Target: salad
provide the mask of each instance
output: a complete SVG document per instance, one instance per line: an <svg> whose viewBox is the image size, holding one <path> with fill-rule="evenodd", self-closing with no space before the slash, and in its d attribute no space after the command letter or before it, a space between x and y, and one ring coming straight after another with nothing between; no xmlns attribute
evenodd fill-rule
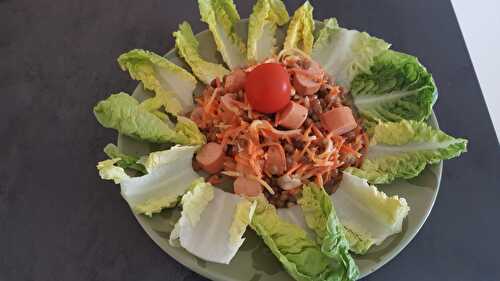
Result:
<svg viewBox="0 0 500 281"><path fill-rule="evenodd" d="M415 57L392 50L389 44L364 32L342 28L334 18L325 20L319 28L315 27L312 4L306 2L290 17L282 0L257 0L248 21L248 33L245 39L235 31L240 17L232 0L198 0L201 18L207 24L224 64L208 61L200 54L201 47L188 22L183 22L174 34L177 51L190 68L183 68L156 53L135 49L118 57L119 66L152 95L141 101L123 92L111 95L93 108L99 124L136 140L151 144L154 149L146 155L127 154L114 144L108 144L103 150L110 159L99 162L97 166L101 178L120 184L122 195L135 213L151 217L169 208L180 209L180 217L170 235L170 243L206 261L228 264L244 242L245 231L255 231L291 276L297 280L356 280L360 274L353 255L365 255L373 245L379 245L388 237L402 231L402 224L410 209L404 197L388 196L375 186L416 177L430 164L455 157L466 151L467 140L450 136L426 123L437 97L436 87L432 76ZM286 35L282 44L277 35L278 27L286 28ZM202 84L200 93L195 89Z"/></svg>

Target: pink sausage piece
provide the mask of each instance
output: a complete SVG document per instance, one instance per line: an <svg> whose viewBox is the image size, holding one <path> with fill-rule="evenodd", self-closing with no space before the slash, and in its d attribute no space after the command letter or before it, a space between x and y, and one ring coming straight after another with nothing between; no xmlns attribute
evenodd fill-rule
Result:
<svg viewBox="0 0 500 281"><path fill-rule="evenodd" d="M284 150L282 146L270 146L267 152L267 158L265 161L264 168L266 172L272 175L282 175L286 170L286 159Z"/></svg>
<svg viewBox="0 0 500 281"><path fill-rule="evenodd" d="M190 119L196 123L199 127L202 124L203 120L202 121L204 112L203 108L198 106L192 111L190 115Z"/></svg>
<svg viewBox="0 0 500 281"><path fill-rule="evenodd" d="M308 77L302 74L298 73L296 73L292 82L295 89L299 95L308 96L308 95L312 95L319 91L321 84L314 81Z"/></svg>
<svg viewBox="0 0 500 281"><path fill-rule="evenodd" d="M213 174L217 173L223 169L224 163L224 153L222 145L214 142L210 142L205 144L197 154L196 159L202 169L208 173Z"/></svg>
<svg viewBox="0 0 500 281"><path fill-rule="evenodd" d="M308 113L307 108L295 102L291 101L278 115L279 117L278 124L288 129L297 129L303 124L307 117Z"/></svg>
<svg viewBox="0 0 500 281"><path fill-rule="evenodd" d="M236 93L243 89L246 79L246 74L243 70L239 69L236 69L231 73L225 76L224 81L224 89L226 93Z"/></svg>
<svg viewBox="0 0 500 281"><path fill-rule="evenodd" d="M256 181L255 180L246 178L247 177L240 176L235 180L233 184L234 192L236 194L242 195L250 197L254 197L257 196L262 193L262 186Z"/></svg>
<svg viewBox="0 0 500 281"><path fill-rule="evenodd" d="M341 135L346 133L352 130L357 127L357 124L352 113L352 110L348 107L344 106L342 107L338 107L324 113L320 116L320 120L323 127L330 132L333 132L334 135Z"/></svg>

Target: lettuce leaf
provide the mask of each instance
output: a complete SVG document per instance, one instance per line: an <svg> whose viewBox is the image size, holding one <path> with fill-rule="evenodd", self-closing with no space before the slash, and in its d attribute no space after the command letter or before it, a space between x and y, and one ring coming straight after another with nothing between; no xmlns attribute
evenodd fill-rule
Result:
<svg viewBox="0 0 500 281"><path fill-rule="evenodd" d="M171 142L181 144L200 144L204 137L198 130L194 123L181 121L177 123L176 128L171 124L159 118L154 114L139 106L137 100L127 94L123 93L113 94L105 100L99 102L94 108L94 113L99 123L106 128L112 128L116 130L120 133L136 139L156 143L167 143Z"/></svg>
<svg viewBox="0 0 500 281"><path fill-rule="evenodd" d="M114 165L122 159L118 158L113 158L115 159L110 159L102 161L101 161L97 164L97 168L100 176L102 179L109 180L113 180L115 184L119 184L120 183L124 180L126 180L130 178L125 172L125 171L122 167L116 166Z"/></svg>
<svg viewBox="0 0 500 281"><path fill-rule="evenodd" d="M351 86L351 92L354 99L354 103L362 116L367 122L387 121L396 122L404 119L420 121L426 120L432 112L432 107L436 99L436 88L432 77L415 57L390 50L387 50L375 58L369 72L364 72L357 75L353 80Z"/></svg>
<svg viewBox="0 0 500 281"><path fill-rule="evenodd" d="M307 0L303 5L296 10L289 24L284 44L284 49L299 49L303 51L308 54L310 54L313 46L314 36L314 30L313 7Z"/></svg>
<svg viewBox="0 0 500 281"><path fill-rule="evenodd" d="M212 34L218 50L219 50L225 63L232 69L233 69L247 65L246 58L246 47L244 42L235 31L235 24L241 19L232 0L198 0L199 9L202 21L208 24L209 29Z"/></svg>
<svg viewBox="0 0 500 281"><path fill-rule="evenodd" d="M397 178L409 179L415 177L424 169L427 164L432 164L437 163L442 160L454 158L466 151L467 140L459 138L452 137L437 129L434 129L425 123L408 120L403 120L399 122L392 122L380 123L374 127L374 132L369 145L367 154L361 168L348 168L346 171L354 175L367 179L368 182L377 184L391 182Z"/></svg>
<svg viewBox="0 0 500 281"><path fill-rule="evenodd" d="M344 233L343 227L336 214L332 201L323 188L312 184L303 186L302 196L298 202L303 211L307 226L316 232L316 238L321 247L321 251L326 255L338 261L340 265L338 274L343 276L341 280L356 280L359 275L359 271L353 259L349 253L349 245Z"/></svg>
<svg viewBox="0 0 500 281"><path fill-rule="evenodd" d="M128 71L133 79L141 81L146 89L154 91L159 101L164 102L166 111L176 114L189 112L194 108L193 99L193 92L196 86L196 80L189 72L169 61L165 58L152 52L136 49L123 54L118 58L118 62L123 71Z"/></svg>
<svg viewBox="0 0 500 281"><path fill-rule="evenodd" d="M111 143L110 143L105 146L104 151L107 156L112 159L119 158L121 159L115 164L118 166L124 169L131 169L136 171L140 173L140 174L144 174L146 173L146 169L145 168L142 164L136 162L140 159L139 158L131 155L128 155L124 153L115 145Z"/></svg>
<svg viewBox="0 0 500 281"><path fill-rule="evenodd" d="M166 151L154 152L144 161L146 167L149 172L143 176L126 179L121 181L121 194L128 203L134 212L150 216L154 213L160 212L164 208L172 207L177 203L179 198L188 190L192 182L199 177L192 167L192 157L199 146L175 146Z"/></svg>
<svg viewBox="0 0 500 281"><path fill-rule="evenodd" d="M351 232L348 236L351 250L359 254L364 254L373 244L378 245L382 243L386 238L402 231L402 223L409 211L409 207L405 199L394 196L389 197L374 186L368 184L367 180L344 172L342 180L336 192L330 196L336 208L338 217L343 226Z"/></svg>
<svg viewBox="0 0 500 281"><path fill-rule="evenodd" d="M253 7L253 11L249 18L248 28L247 53L247 59L253 63L261 62L272 56L276 53L276 39L275 34L277 26L281 26L287 23L289 19L288 13L284 4L281 0L258 0Z"/></svg>
<svg viewBox="0 0 500 281"><path fill-rule="evenodd" d="M339 27L335 19L327 19L324 23L324 28L321 30L312 50L312 58L321 64L326 71L335 81L346 89L350 89L352 79L360 72L369 72L371 64L373 64L374 58L390 47L390 45L382 40L371 36L365 32L360 32L356 30L350 30Z"/></svg>
<svg viewBox="0 0 500 281"><path fill-rule="evenodd" d="M258 200L258 204L252 220L251 226L264 241L265 243L282 264L288 273L296 280L302 281L325 280L335 281L339 280L356 280L354 279L349 279L341 269L343 266L340 261L329 257L322 252L315 241L310 239L304 230L298 226L285 221L278 216L275 207L263 200Z"/></svg>
<svg viewBox="0 0 500 281"><path fill-rule="evenodd" d="M172 245L178 244L194 255L205 260L218 263L228 264L234 256L244 241L242 237L248 224L252 218L255 207L251 202L234 194L225 192L220 189L214 187L210 184L202 181L194 182L194 187L183 196L182 201L183 208L180 219L176 224L171 234L170 239Z"/></svg>
<svg viewBox="0 0 500 281"><path fill-rule="evenodd" d="M179 25L179 30L173 33L176 42L176 46L180 55L187 63L191 68L193 72L198 78L200 80L206 84L210 84L213 79L218 78L222 79L223 76L229 73L229 70L224 67L223 65L206 61L200 55L198 50L199 46L199 42L195 37L191 28L188 22L184 22Z"/></svg>

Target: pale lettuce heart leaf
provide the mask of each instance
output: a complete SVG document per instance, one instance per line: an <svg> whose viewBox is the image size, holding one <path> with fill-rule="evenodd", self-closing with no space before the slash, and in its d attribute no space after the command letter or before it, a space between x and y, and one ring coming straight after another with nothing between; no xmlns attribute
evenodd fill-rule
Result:
<svg viewBox="0 0 500 281"><path fill-rule="evenodd" d="M176 132L181 135L185 136L189 140L189 144L202 144L206 143L206 138L204 134L199 130L199 128L195 122L188 118L183 116L178 116L176 117L177 121L175 127Z"/></svg>
<svg viewBox="0 0 500 281"><path fill-rule="evenodd" d="M264 199L260 199L252 220L251 226L262 239L281 263L287 272L296 280L302 281L325 280L336 281L344 280L354 280L357 276L353 279L349 279L341 268L343 267L342 262L323 253L317 243L309 237L301 227L287 222L278 216L276 209Z"/></svg>
<svg viewBox="0 0 500 281"><path fill-rule="evenodd" d="M313 10L313 6L307 0L303 5L296 10L289 24L286 35L284 45L284 49L299 49L307 54L311 53L313 47L314 37L314 27Z"/></svg>
<svg viewBox="0 0 500 281"><path fill-rule="evenodd" d="M172 245L179 245L192 254L204 260L217 263L228 264L235 255L244 241L242 237L248 225L252 218L255 208L255 204L241 197L214 187L211 184L203 182L198 182L192 189L183 196L182 201L183 208L180 219L176 224L171 234L170 239Z"/></svg>
<svg viewBox="0 0 500 281"><path fill-rule="evenodd" d="M194 123L186 121L177 122L176 126L169 122L161 119L156 115L141 107L136 99L123 92L117 94L113 94L105 100L99 102L94 108L94 114L99 123L106 128L111 128L116 130L120 133L131 137L135 139L156 143L198 144L202 143L203 136Z"/></svg>
<svg viewBox="0 0 500 281"><path fill-rule="evenodd" d="M276 53L277 47L277 41L275 35L277 26L281 26L287 23L289 19L288 13L284 4L281 0L258 0L253 7L252 13L249 18L248 27L247 52L247 58L250 62L255 63L261 62L268 58L272 57Z"/></svg>
<svg viewBox="0 0 500 281"><path fill-rule="evenodd" d="M344 227L350 232L347 236L349 241L351 250L359 254L364 254L373 244L379 245L388 237L394 234L401 232L403 220L407 216L410 209L405 199L397 196L388 196L383 192L378 190L376 186L368 184L367 180L344 172L342 180L338 188L331 198L336 208L338 218Z"/></svg>
<svg viewBox="0 0 500 281"><path fill-rule="evenodd" d="M149 51L135 49L119 56L118 62L123 71L128 71L132 79L141 81L145 89L154 91L159 100L164 102L165 110L174 114L190 112L194 107L193 98L193 92L196 86L196 79L189 72L173 63L161 56Z"/></svg>
<svg viewBox="0 0 500 281"><path fill-rule="evenodd" d="M100 177L105 180L113 180L115 184L118 184L124 180L128 179L130 178L122 167L115 165L116 164L122 159L120 158L113 158L115 159L110 159L102 161L100 161L97 165L97 167Z"/></svg>
<svg viewBox="0 0 500 281"><path fill-rule="evenodd" d="M409 120L403 120L399 122L390 122L380 123L373 128L373 132L366 156L360 168L348 168L346 171L352 174L366 179L371 183L377 184L384 183L389 183L398 178L405 179L409 179L417 176L429 164L437 163L442 160L449 159L459 156L461 153L466 152L467 140L450 136L438 129L434 129L424 122L420 122Z"/></svg>
<svg viewBox="0 0 500 281"><path fill-rule="evenodd" d="M430 73L421 65L416 57L390 50L387 50L375 58L373 64L370 68L369 72L362 72L355 76L351 84L351 92L356 106L359 112L364 119L369 122L375 123L379 121L387 121L396 122L404 119L420 121L426 120L430 115L432 111L432 107L436 99L436 86Z"/></svg>
<svg viewBox="0 0 500 281"><path fill-rule="evenodd" d="M351 82L356 75L361 72L369 72L371 64L373 64L374 58L390 47L390 45L382 40L371 36L365 32L360 32L356 30L350 30L339 27L335 19L325 19L323 30L321 30L312 50L312 58L321 64L325 70L332 78L337 83L346 89L350 89Z"/></svg>
<svg viewBox="0 0 500 281"><path fill-rule="evenodd" d="M326 255L339 261L340 265L338 271L343 276L341 280L356 280L359 275L359 270L354 260L349 253L349 243L345 236L343 227L337 216L333 203L329 196L322 187L312 184L304 185L301 198L299 198L298 202L303 212L307 226L315 232L317 241L321 247L321 251Z"/></svg>
<svg viewBox="0 0 500 281"><path fill-rule="evenodd" d="M216 46L224 61L228 66L231 69L242 67L247 65L246 56L246 47L244 42L235 30L235 25L241 19L232 0L198 0L199 9L202 21L208 24L209 29L213 36Z"/></svg>
<svg viewBox="0 0 500 281"><path fill-rule="evenodd" d="M199 146L175 146L168 150L159 152L154 152L150 155L152 159L148 159L144 162L147 166L149 173L143 176L126 179L121 181L121 193L123 197L128 203L134 212L150 216L154 213L158 213L164 208L175 206L179 199L190 187L192 182L200 177L192 168L192 157Z"/></svg>
<svg viewBox="0 0 500 281"><path fill-rule="evenodd" d="M218 78L222 79L227 74L229 74L229 70L224 67L223 65L206 61L199 55L199 42L195 37L189 23L184 22L179 25L179 30L173 33L176 42L176 46L180 55L188 64L193 72L198 78L201 81L208 85L213 79Z"/></svg>
<svg viewBox="0 0 500 281"><path fill-rule="evenodd" d="M124 169L131 169L136 171L140 173L140 174L144 174L146 173L146 169L145 168L142 164L138 163L139 157L134 156L123 153L117 146L111 143L110 143L105 146L104 151L107 156L111 159L120 158L120 159L117 163L116 161L116 166L118 166Z"/></svg>

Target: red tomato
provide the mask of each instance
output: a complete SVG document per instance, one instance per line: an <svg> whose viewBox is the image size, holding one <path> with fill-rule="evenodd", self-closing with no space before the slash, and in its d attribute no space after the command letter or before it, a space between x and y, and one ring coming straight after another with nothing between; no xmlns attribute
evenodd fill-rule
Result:
<svg viewBox="0 0 500 281"><path fill-rule="evenodd" d="M245 84L245 90L249 103L254 110L264 113L274 113L280 111L289 103L291 91L290 79L288 73L282 65L275 63L265 63L267 64L262 64L253 69L247 76Z"/></svg>

